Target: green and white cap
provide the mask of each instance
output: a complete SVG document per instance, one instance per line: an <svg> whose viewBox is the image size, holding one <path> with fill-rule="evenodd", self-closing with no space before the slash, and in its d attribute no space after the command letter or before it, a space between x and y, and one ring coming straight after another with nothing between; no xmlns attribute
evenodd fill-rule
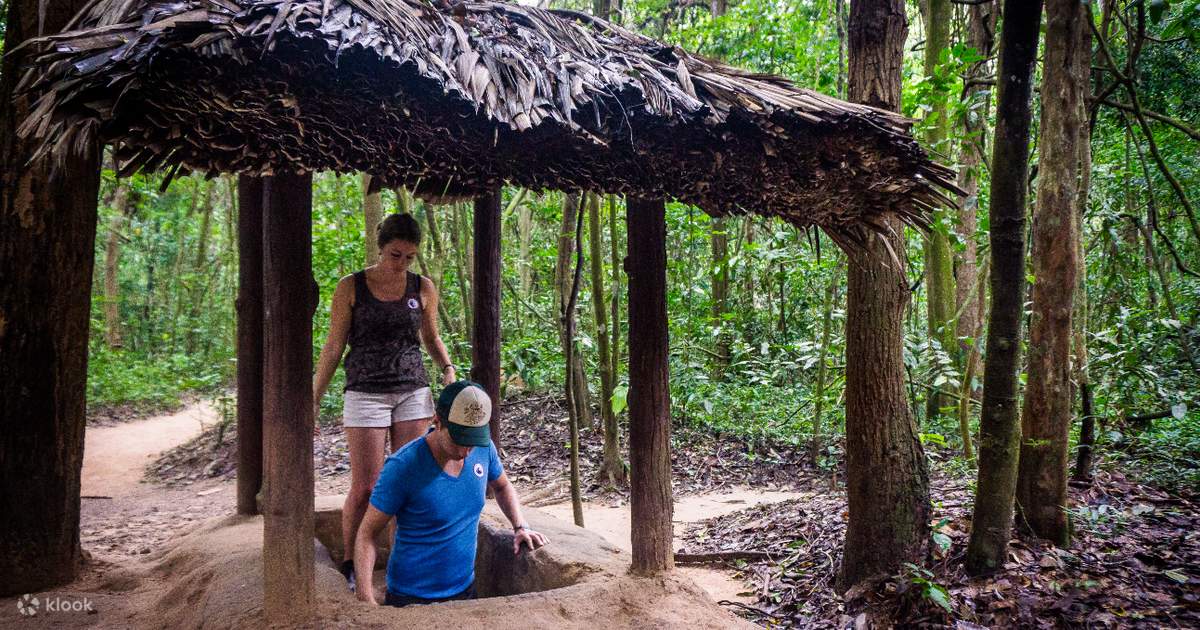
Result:
<svg viewBox="0 0 1200 630"><path fill-rule="evenodd" d="M492 411L492 402L483 387L477 383L466 380L460 380L444 388L439 396L436 408L439 419L445 423L452 441L460 446L485 447L490 444L490 430L489 423Z"/></svg>

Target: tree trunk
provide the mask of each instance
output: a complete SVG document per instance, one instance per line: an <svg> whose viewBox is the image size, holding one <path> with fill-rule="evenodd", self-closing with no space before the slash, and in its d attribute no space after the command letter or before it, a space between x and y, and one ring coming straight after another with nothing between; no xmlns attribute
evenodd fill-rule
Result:
<svg viewBox="0 0 1200 630"><path fill-rule="evenodd" d="M104 283L104 305L106 340L107 345L114 349L123 347L123 337L121 328L120 307L119 264L121 232L130 209L130 190L126 180L118 178L113 199L112 215L109 222L105 256Z"/></svg>
<svg viewBox="0 0 1200 630"><path fill-rule="evenodd" d="M956 334L959 339L976 339L984 313L985 292L977 289L978 259L976 238L980 171L986 150L987 114L989 110L990 91L986 85L978 84L968 88L964 98L969 109L965 118L965 132L960 147L960 167L958 183L964 194L959 210L960 220L955 228L965 247L956 255L955 278ZM987 60L993 53L997 8L993 1L968 6L968 42L985 60L973 65L968 74L968 79L982 79L987 73ZM966 355L968 361L980 361L981 354L976 347L968 347L964 341L958 345L958 352ZM966 365L965 370L978 374L979 365Z"/></svg>
<svg viewBox="0 0 1200 630"><path fill-rule="evenodd" d="M1032 268L1035 279L1032 292L1027 378L1022 415L1022 437L1016 498L1020 524L1034 534L1065 547L1070 540L1067 488L1069 437L1072 415L1071 361L1073 300L1076 287L1079 245L1076 221L1081 131L1086 128L1082 109L1088 90L1089 54L1085 54L1080 41L1088 30L1086 6L1076 0L1049 0L1046 5L1047 23L1042 95L1041 132L1037 202L1033 218Z"/></svg>
<svg viewBox="0 0 1200 630"><path fill-rule="evenodd" d="M73 0L45 3L29 0L11 0L8 4L4 55L0 61L0 280L0 476L7 486L0 498L0 596L34 592L70 581L76 576L81 557L79 537L80 479L84 440L88 336L101 155L97 144L88 145L53 168L47 159L29 165L35 144L16 137L15 128L31 113L31 95L13 95L22 70L39 50L31 47L16 51L16 47L38 34L58 32L84 3Z"/></svg>
<svg viewBox="0 0 1200 630"><path fill-rule="evenodd" d="M1012 528L1012 515L1020 441L1017 371L1020 363L1021 322L1024 281L1025 208L1032 81L1041 17L1041 1L1006 0L1004 9L1005 25L1001 35L998 76L1006 78L998 86L997 112L990 197L991 299L979 436L978 482L966 563L967 572L976 575L996 571L1004 565Z"/></svg>
<svg viewBox="0 0 1200 630"><path fill-rule="evenodd" d="M713 380L722 381L730 358L730 323L726 321L725 316L729 308L729 291L728 220L724 218L714 218L712 222L711 241L711 269L710 274L712 309L711 313L713 324L719 331L715 350Z"/></svg>
<svg viewBox="0 0 1200 630"><path fill-rule="evenodd" d="M566 388L569 405L570 488L574 523L577 527L584 527L584 521L580 479L579 460L580 443L579 439L580 416L578 400L578 378L573 368L576 357L575 339L576 327L575 309L577 302L583 263L582 256L582 235L583 213L577 210L575 220L573 244L577 257L569 284L568 295L560 312L560 325L564 331L565 372Z"/></svg>
<svg viewBox="0 0 1200 630"><path fill-rule="evenodd" d="M673 533L671 522L673 511L670 453L670 411L668 331L666 305L666 235L665 206L662 199L640 199L628 197L626 214L628 245L626 271L629 289L629 395L631 490L631 519L637 526L632 529L632 569L634 573L650 574L673 569L672 541Z"/></svg>
<svg viewBox="0 0 1200 630"><path fill-rule="evenodd" d="M615 196L608 196L608 203L612 283L611 290L611 346L610 350L612 379L615 387L620 382L621 358L620 342L621 322L620 300L621 294L621 281L620 248L618 228L618 216L617 205Z"/></svg>
<svg viewBox="0 0 1200 630"><path fill-rule="evenodd" d="M839 586L843 591L876 573L895 571L904 561L921 562L928 546L930 510L925 456L905 398L903 352L903 316L910 296L901 259L887 253L905 251L902 224L893 213L881 215L881 224L890 235L870 234L863 250L849 252L846 336L846 474L849 514ZM900 104L902 52L907 30L904 5L901 0L855 0L850 7L849 44L849 100L898 112Z"/></svg>
<svg viewBox="0 0 1200 630"><path fill-rule="evenodd" d="M317 287L312 274L312 176L280 172L263 181L263 376L264 494L263 559L264 614L270 623L291 625L310 620L315 608L314 563L314 498L312 374L312 320L317 302Z"/></svg>
<svg viewBox="0 0 1200 630"><path fill-rule="evenodd" d="M245 515L259 514L258 494L261 488L263 472L263 231L263 179L242 174L238 179L238 220L239 292L236 303L237 317L237 430L238 452L237 487L237 513Z"/></svg>
<svg viewBox="0 0 1200 630"><path fill-rule="evenodd" d="M472 339L472 363L471 378L482 385L493 401L490 425L491 438L496 448L501 449L500 415L501 271L501 192L497 188L493 193L476 197L474 205L474 270L473 297L475 318Z"/></svg>
<svg viewBox="0 0 1200 630"><path fill-rule="evenodd" d="M625 464L621 457L619 445L619 428L612 404L614 385L612 370L614 362L611 354L605 284L603 272L603 235L600 222L600 196L592 192L587 198L588 221L590 242L589 247L593 310L596 327L601 385L600 405L603 428L603 454L598 478L614 486L625 485Z"/></svg>
<svg viewBox="0 0 1200 630"><path fill-rule="evenodd" d="M364 237L365 265L369 266L377 263L379 259L378 234L378 227L383 217L381 193L377 191L373 193L368 193L371 186L372 178L371 174L363 173L361 177L364 224ZM405 197L403 189L398 189L397 194L402 203Z"/></svg>
<svg viewBox="0 0 1200 630"><path fill-rule="evenodd" d="M929 338L938 340L944 352L950 356L955 366L959 365L955 330L951 321L955 311L955 290L951 247L949 239L950 222L947 210L938 208L933 211L934 228L926 235L924 245L927 292L927 321ZM924 7L926 39L924 50L924 75L934 84L941 54L949 48L949 35L951 19L951 0L925 0ZM949 96L941 90L934 90L932 106L928 115L935 118L926 135L926 144L932 151L949 154L946 148L949 131L948 109L946 105ZM941 410L948 402L948 397L940 389L929 392L926 408L926 420L933 420L941 414Z"/></svg>
<svg viewBox="0 0 1200 630"><path fill-rule="evenodd" d="M1087 264L1083 240L1083 227L1089 206L1092 159L1091 140L1094 127L1088 113L1089 109L1086 101L1081 101L1079 105L1086 124L1080 129L1079 166L1079 191L1074 212L1078 270L1075 289L1073 344L1074 360L1074 385L1080 396L1080 431L1078 452L1073 479L1080 482L1090 481L1095 437L1095 423L1086 336L1088 328ZM1090 60L1092 44L1091 30L1086 28L1079 42L1080 53Z"/></svg>
<svg viewBox="0 0 1200 630"><path fill-rule="evenodd" d="M462 308L462 330L469 331L474 330L471 308L471 298L468 278L469 268L466 262L465 245L461 236L463 232L461 224L465 222L461 215L460 205L456 203L451 205L451 246L454 251L454 255L457 268L456 274Z"/></svg>
<svg viewBox="0 0 1200 630"><path fill-rule="evenodd" d="M814 388L814 401L813 434L809 449L809 459L816 466L822 448L823 414L828 371L827 359L832 329L832 313L837 296L837 289L839 285L838 278L835 274L830 276L829 281L825 289L822 307L822 329L818 363L818 371Z"/></svg>
<svg viewBox="0 0 1200 630"><path fill-rule="evenodd" d="M557 245L557 255L555 271L556 309L559 315L559 338L564 357L571 356L571 362L566 364L572 371L572 376L566 384L572 388L567 395L582 426L591 426L594 422L591 412L589 395L581 358L578 353L568 351L567 344L574 342L568 336L563 316L570 296L570 259L574 249L573 231L580 210L578 195L568 194L564 195L562 219ZM575 314L571 312L569 317L574 318Z"/></svg>

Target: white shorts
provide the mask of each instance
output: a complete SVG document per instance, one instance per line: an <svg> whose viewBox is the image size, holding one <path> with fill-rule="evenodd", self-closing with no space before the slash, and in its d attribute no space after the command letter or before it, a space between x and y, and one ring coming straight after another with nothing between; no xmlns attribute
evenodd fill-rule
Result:
<svg viewBox="0 0 1200 630"><path fill-rule="evenodd" d="M346 390L344 394L343 423L345 427L358 428L387 428L396 422L426 419L432 417L435 412L431 389L426 387L409 392L399 393L372 393Z"/></svg>

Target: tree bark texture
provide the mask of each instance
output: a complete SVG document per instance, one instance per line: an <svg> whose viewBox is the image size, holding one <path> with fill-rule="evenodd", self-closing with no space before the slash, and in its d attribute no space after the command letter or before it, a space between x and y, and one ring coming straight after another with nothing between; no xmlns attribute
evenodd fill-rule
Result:
<svg viewBox="0 0 1200 630"><path fill-rule="evenodd" d="M475 199L473 228L474 269L473 298L474 326L472 337L472 380L483 385L493 403L490 425L491 438L497 449L501 449L500 413L501 249L501 206L500 189Z"/></svg>
<svg viewBox="0 0 1200 630"><path fill-rule="evenodd" d="M628 197L627 204L628 255L625 266L628 282L629 335L628 339L630 390L628 396L630 428L631 500L633 571L640 574L652 574L673 569L672 541L673 535L671 522L673 511L670 453L670 411L668 333L666 305L666 236L665 205L662 199L641 199Z"/></svg>
<svg viewBox="0 0 1200 630"><path fill-rule="evenodd" d="M1016 497L1020 524L1034 534L1065 547L1070 538L1067 504L1069 433L1072 420L1072 319L1078 267L1077 197L1079 190L1080 133L1085 127L1083 104L1087 94L1089 58L1078 43L1088 28L1086 6L1077 0L1049 0L1046 4L1047 22L1042 94L1041 131L1037 201L1033 218L1032 264L1034 277L1026 389L1022 414L1022 437Z"/></svg>
<svg viewBox="0 0 1200 630"><path fill-rule="evenodd" d="M890 235L871 234L864 250L849 252L846 336L846 474L849 514L839 586L843 590L877 573L894 571L904 561L921 562L928 546L930 511L926 462L905 394L903 356L903 316L910 297L902 262L889 249L901 255L905 249L902 224L894 215L884 214L881 223ZM851 3L849 29L849 100L890 110L899 111L903 44L908 30L902 0L856 0Z"/></svg>
<svg viewBox="0 0 1200 630"><path fill-rule="evenodd" d="M362 187L364 225L364 238L365 264L369 266L377 263L379 259L379 252L377 234L377 228L382 219L382 201L380 192L369 193L371 186L372 176L364 172L361 177ZM396 192L402 207L407 199L404 189L400 187Z"/></svg>
<svg viewBox="0 0 1200 630"><path fill-rule="evenodd" d="M18 139L14 130L31 111L30 95L13 96L21 71L39 49L13 50L29 38L60 31L84 2L72 0L41 3L31 0L13 0L8 3L7 28L0 80L0 355L0 475L5 480L0 505L0 596L32 592L70 581L76 576L81 556L79 537L80 475L83 456L89 320L99 184L99 146L87 146L52 169L48 160L28 164L35 148L31 142Z"/></svg>
<svg viewBox="0 0 1200 630"><path fill-rule="evenodd" d="M281 173L263 179L263 342L264 526L263 530L264 590L264 611L268 623L290 625L310 620L315 608L314 565L314 499L312 375L312 320L317 300L317 289L312 273L312 175Z"/></svg>
<svg viewBox="0 0 1200 630"><path fill-rule="evenodd" d="M109 220L107 240L105 249L104 290L105 337L108 347L114 349L124 347L120 313L121 298L119 280L120 243L124 226L130 208L130 190L126 180L118 179L112 200L112 215Z"/></svg>
<svg viewBox="0 0 1200 630"><path fill-rule="evenodd" d="M975 575L996 571L1003 566L1010 537L1021 431L1018 419L1018 369L1020 362L1021 322L1024 281L1025 208L1032 81L1038 43L1041 1L1006 0L1004 9L1005 25L1001 33L996 128L992 159L992 178L990 196L991 298L979 435L977 490L966 562L967 571Z"/></svg>
<svg viewBox="0 0 1200 630"><path fill-rule="evenodd" d="M250 515L259 514L258 495L262 484L263 466L263 182L261 178L243 175L238 177L238 230L239 282L237 302L237 430L238 452L237 487L237 510L239 514Z"/></svg>

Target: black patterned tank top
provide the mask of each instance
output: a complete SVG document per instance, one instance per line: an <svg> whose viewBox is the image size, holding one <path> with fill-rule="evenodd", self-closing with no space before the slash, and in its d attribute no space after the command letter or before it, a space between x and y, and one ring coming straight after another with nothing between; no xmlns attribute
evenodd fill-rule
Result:
<svg viewBox="0 0 1200 630"><path fill-rule="evenodd" d="M376 298L368 288L365 271L354 272L355 297L351 313L351 327L348 341L350 349L345 359L346 390L373 393L403 393L429 386L429 378L422 358L419 333L423 311L420 293L421 282L418 274L407 272L407 284L404 296L400 300L382 301Z"/></svg>

